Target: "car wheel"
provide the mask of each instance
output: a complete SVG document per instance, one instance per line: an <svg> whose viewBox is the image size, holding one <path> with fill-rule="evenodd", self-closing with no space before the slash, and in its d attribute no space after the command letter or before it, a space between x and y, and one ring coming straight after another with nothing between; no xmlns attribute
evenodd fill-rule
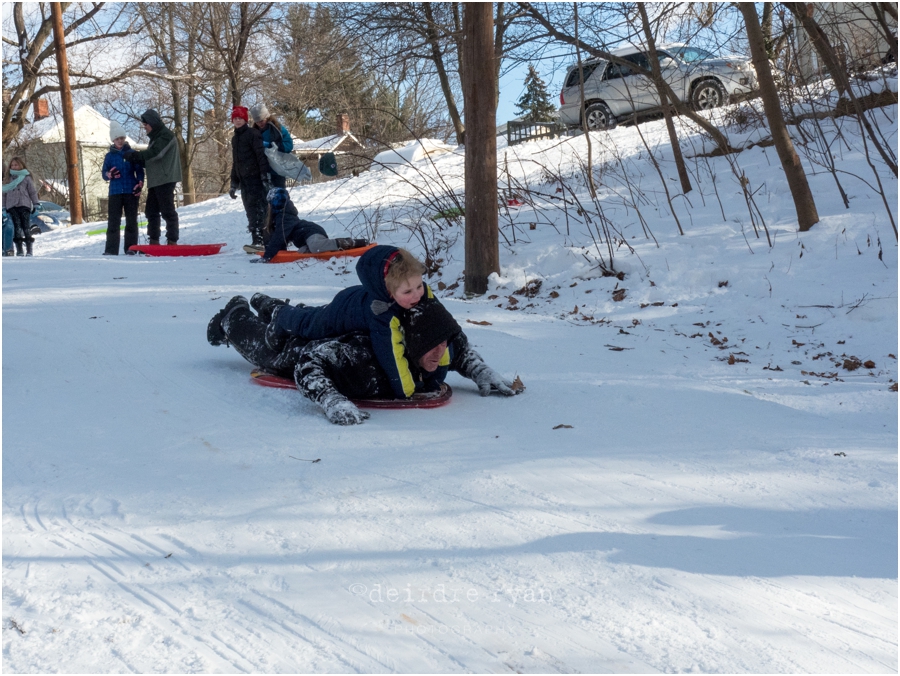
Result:
<svg viewBox="0 0 900 676"><path fill-rule="evenodd" d="M692 104L695 110L708 110L719 107L725 104L727 100L726 92L723 86L716 80L711 79L702 81L695 86L692 92L691 99Z"/></svg>
<svg viewBox="0 0 900 676"><path fill-rule="evenodd" d="M608 107L605 103L595 103L587 107L584 114L587 124L587 128L591 131L596 131L609 130L615 128L616 124L616 120Z"/></svg>

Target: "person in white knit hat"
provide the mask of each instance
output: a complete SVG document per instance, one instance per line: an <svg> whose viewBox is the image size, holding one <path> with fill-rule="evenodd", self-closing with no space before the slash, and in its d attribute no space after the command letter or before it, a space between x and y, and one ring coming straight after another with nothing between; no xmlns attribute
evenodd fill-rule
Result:
<svg viewBox="0 0 900 676"><path fill-rule="evenodd" d="M101 172L104 180L109 182L108 223L104 255L118 255L120 239L120 226L123 211L126 221L124 243L124 253L133 254L129 249L133 245L138 244L138 206L144 180L144 169L141 165L125 161L123 154L131 150L124 127L118 121L112 121L110 125L110 138L112 143L105 157Z"/></svg>
<svg viewBox="0 0 900 676"><path fill-rule="evenodd" d="M293 140L290 133L268 109L263 102L250 108L249 113L254 125L261 131L264 148L276 147L280 153L290 153L293 148ZM286 188L286 178L273 171L271 177L273 188Z"/></svg>

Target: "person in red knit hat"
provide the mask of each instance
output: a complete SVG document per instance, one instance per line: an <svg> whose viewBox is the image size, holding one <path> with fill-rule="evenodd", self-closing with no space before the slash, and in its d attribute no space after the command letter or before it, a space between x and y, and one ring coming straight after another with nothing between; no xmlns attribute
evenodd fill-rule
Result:
<svg viewBox="0 0 900 676"><path fill-rule="evenodd" d="M249 119L248 108L241 106L234 106L231 117L234 127L234 134L232 140L232 157L231 184L229 195L235 200L239 189L248 222L248 229L251 235L251 245L245 249L262 251L264 246L264 228L267 208L266 195L272 187L269 162L265 154L260 129L248 124Z"/></svg>

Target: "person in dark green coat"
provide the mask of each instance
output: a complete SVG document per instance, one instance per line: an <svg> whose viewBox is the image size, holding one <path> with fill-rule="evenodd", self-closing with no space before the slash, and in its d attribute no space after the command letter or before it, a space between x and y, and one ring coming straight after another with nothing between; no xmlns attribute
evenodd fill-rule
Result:
<svg viewBox="0 0 900 676"><path fill-rule="evenodd" d="M140 118L149 137L149 145L145 151L130 151L123 156L125 161L145 166L146 172L147 199L145 209L149 242L158 245L160 241L161 218L165 220L167 244L177 244L179 237L179 223L175 203L175 186L182 179L180 151L178 141L173 133L164 126L162 119L156 110L148 109Z"/></svg>

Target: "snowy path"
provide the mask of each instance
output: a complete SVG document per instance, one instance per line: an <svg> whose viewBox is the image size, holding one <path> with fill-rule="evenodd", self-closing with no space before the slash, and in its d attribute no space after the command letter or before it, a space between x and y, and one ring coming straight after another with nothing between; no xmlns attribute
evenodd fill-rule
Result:
<svg viewBox="0 0 900 676"><path fill-rule="evenodd" d="M268 286L296 299L328 299L348 278L312 268L257 270L237 253L188 262L58 256L3 263L3 665L5 671L198 672L889 672L897 670L897 400L881 379L848 377L813 390L792 374L759 369L770 358L789 370L792 329L783 329L785 348L760 346L752 368L715 362L716 349L686 335L709 318L709 305L646 309L640 324L586 325L449 299L447 304L492 367L521 376L529 391L514 400L479 398L472 384L451 376L456 395L448 407L427 411L380 411L359 428L335 428L296 393L253 387L247 366L233 350L206 345L205 322L231 295ZM737 308L721 320L754 343L756 326ZM881 361L897 333L860 339ZM781 318L756 307L771 343ZM884 313L876 303L859 312ZM491 326L464 323L469 316Z"/></svg>

